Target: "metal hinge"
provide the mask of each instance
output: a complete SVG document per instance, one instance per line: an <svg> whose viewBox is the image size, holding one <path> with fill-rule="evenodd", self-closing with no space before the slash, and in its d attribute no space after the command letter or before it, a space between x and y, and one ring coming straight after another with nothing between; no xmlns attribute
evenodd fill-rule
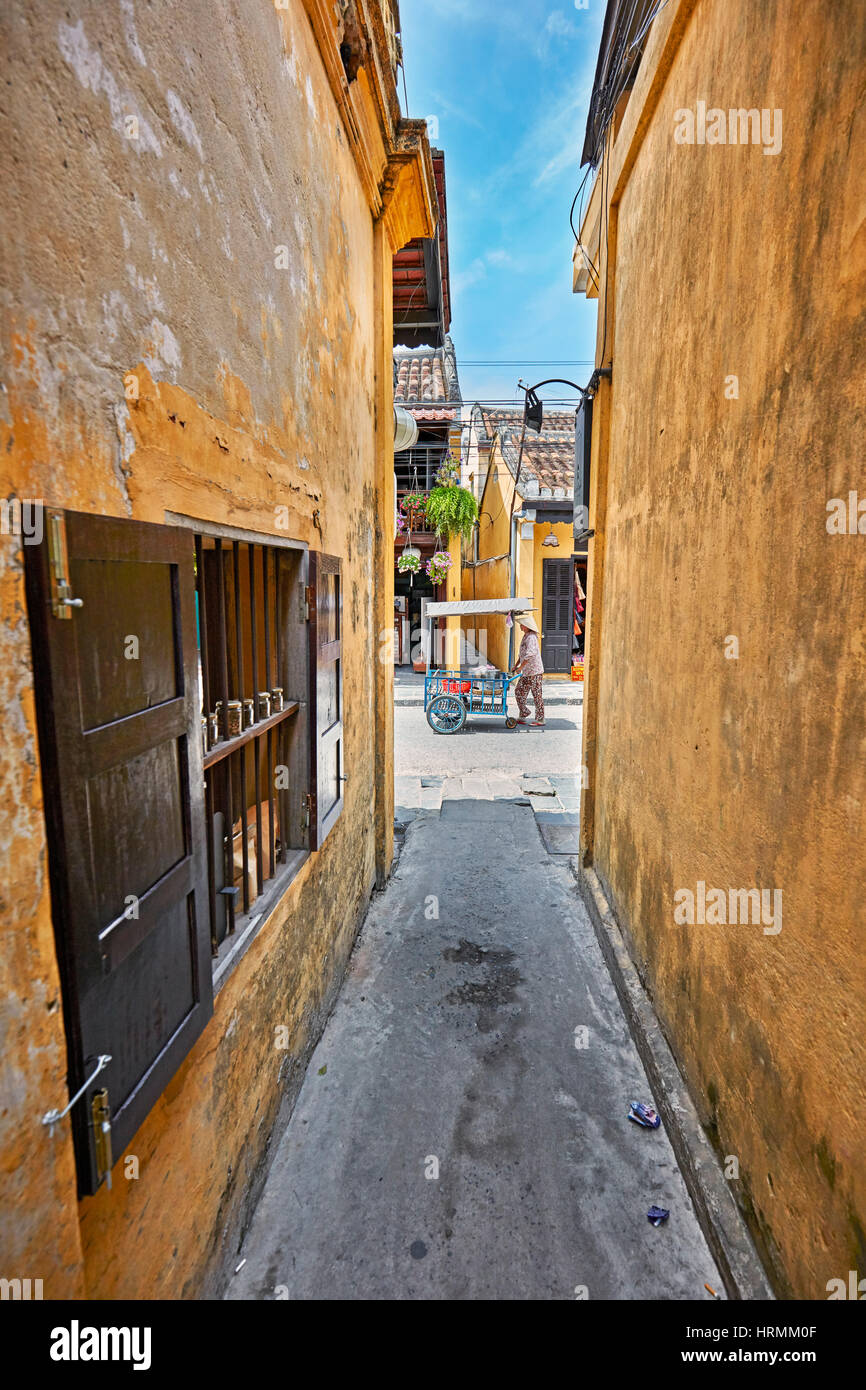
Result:
<svg viewBox="0 0 866 1390"><path fill-rule="evenodd" d="M304 586L304 612L305 620L309 622L311 605L315 603L315 591L313 587L309 586Z"/></svg>
<svg viewBox="0 0 866 1390"><path fill-rule="evenodd" d="M83 608L83 600L72 597L68 574L69 569L66 537L65 518L62 512L49 513L48 542L50 589L52 615L61 619L71 619L71 608Z"/></svg>
<svg viewBox="0 0 866 1390"><path fill-rule="evenodd" d="M301 830L308 830L311 824L312 810L312 796L310 792L303 795L302 804Z"/></svg>
<svg viewBox="0 0 866 1390"><path fill-rule="evenodd" d="M112 1150L111 1139L111 1126L108 1090L104 1088L94 1093L91 1103L91 1111L94 1136L94 1143L98 1182L105 1178L109 1191L111 1187Z"/></svg>

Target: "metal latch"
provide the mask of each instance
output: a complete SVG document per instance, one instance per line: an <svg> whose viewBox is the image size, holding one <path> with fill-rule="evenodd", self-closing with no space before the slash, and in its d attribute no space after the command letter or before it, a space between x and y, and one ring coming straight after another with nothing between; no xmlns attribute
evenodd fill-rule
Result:
<svg viewBox="0 0 866 1390"><path fill-rule="evenodd" d="M109 1191L112 1185L111 1177L112 1159L111 1128L108 1092L105 1088L94 1093L92 1098L91 1107L97 1175L97 1180L101 1181L105 1177Z"/></svg>
<svg viewBox="0 0 866 1390"><path fill-rule="evenodd" d="M49 1136L53 1137L55 1126L60 1123L84 1094L88 1088L99 1074L113 1060L110 1054L98 1056L96 1068L70 1100L61 1112L55 1108L45 1113L42 1118L42 1124L49 1127Z"/></svg>
<svg viewBox="0 0 866 1390"><path fill-rule="evenodd" d="M71 608L83 608L83 599L72 597L68 574L69 570L66 537L65 518L62 512L49 513L48 542L51 606L52 615L61 619L71 619Z"/></svg>

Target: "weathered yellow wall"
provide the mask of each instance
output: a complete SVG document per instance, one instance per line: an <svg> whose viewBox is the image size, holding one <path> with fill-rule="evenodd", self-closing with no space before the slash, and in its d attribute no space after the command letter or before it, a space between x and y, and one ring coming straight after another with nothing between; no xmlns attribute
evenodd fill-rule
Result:
<svg viewBox="0 0 866 1390"><path fill-rule="evenodd" d="M157 22L151 9L48 2L34 7L17 0L3 9L11 86L3 126L5 271L0 495L158 522L170 511L277 535L276 508L289 506L293 536L343 558L346 804L324 851L312 857L217 997L213 1019L131 1144L140 1161L140 1178L129 1182L116 1161L114 1188L77 1205L68 1121L50 1141L37 1116L65 1096L65 1041L51 919L21 550L2 536L2 678L6 723L0 763L3 1041L0 1161L4 1187L0 1274L44 1279L45 1298L83 1294L93 1298L195 1296L216 1287L221 1262L236 1247L281 1103L289 1104L343 968L378 865L381 877L390 859L389 793L375 783L390 759L390 673L374 661L387 608L376 585L393 547L389 244L374 220L303 6L248 5L239 11L191 0ZM291 1052L274 1050L275 1026L291 1025ZM139 117L138 139L123 133L126 114ZM279 246L286 247L287 269L275 267Z"/></svg>
<svg viewBox="0 0 866 1390"><path fill-rule="evenodd" d="M862 98L866 37L861 3L787 5L766 0L701 0L688 23L642 143L632 143L663 38L691 6L674 6L660 17L611 160L610 185L619 204L611 234L613 385L601 387L593 451L606 453L604 417L610 406L610 451L597 465L596 540L592 546L590 665L597 667L596 710L586 723L595 832L586 848L642 960L652 995L721 1153L739 1158L738 1197L751 1212L779 1288L805 1298L825 1298L827 1280L866 1270L863 1077L866 1073L866 723L864 719L866 535L828 535L826 501L865 489L863 468L866 269L866 111ZM675 145L674 111L707 105L782 108L784 146L776 157L754 147ZM760 925L675 925L674 893L704 880L708 887L778 888L783 894L782 931L767 936ZM737 376L739 399L725 399L726 377ZM739 659L725 659L728 636L739 641Z"/></svg>
<svg viewBox="0 0 866 1390"><path fill-rule="evenodd" d="M510 543L510 514L513 480L499 453L497 444L491 457L491 464L484 493L479 504L479 559L508 555ZM498 559L492 563L462 570L462 599L501 599L509 594L509 560ZM463 626L473 641L473 633L487 631L487 660L501 671L508 668L508 634L504 617L494 614L463 619ZM520 509L519 495L514 509Z"/></svg>

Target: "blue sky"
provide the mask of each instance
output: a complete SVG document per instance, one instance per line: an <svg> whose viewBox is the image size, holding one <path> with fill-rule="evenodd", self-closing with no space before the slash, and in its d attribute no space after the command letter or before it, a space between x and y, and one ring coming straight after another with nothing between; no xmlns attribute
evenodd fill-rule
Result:
<svg viewBox="0 0 866 1390"><path fill-rule="evenodd" d="M597 303L572 294L569 209L580 180L579 163L605 5L604 0L592 0L581 10L570 0L548 3L532 0L401 0L400 7L410 115L438 120L437 145L445 150L453 305L452 328L464 398L515 399L516 381L562 375L585 384L592 367L562 365L593 356ZM515 360L521 365L485 368L469 366L471 360ZM549 367L528 365L552 357Z"/></svg>

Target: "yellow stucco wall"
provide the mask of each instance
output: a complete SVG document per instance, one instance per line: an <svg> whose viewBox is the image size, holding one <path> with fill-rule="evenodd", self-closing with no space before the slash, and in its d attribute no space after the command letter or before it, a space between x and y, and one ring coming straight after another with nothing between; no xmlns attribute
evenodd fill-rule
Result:
<svg viewBox="0 0 866 1390"><path fill-rule="evenodd" d="M862 597L866 589L866 535L828 535L827 501L863 487L866 248L862 171L866 162L866 111L861 100L866 43L861 4L779 6L759 0L706 0L671 6L659 15L611 159L610 294L606 360L613 353L613 385L602 382L595 411L589 650L584 855L597 871L626 929L719 1154L737 1157L740 1176L733 1188L750 1217L780 1292L824 1299L828 1279L866 1272L866 1185L862 1084L866 1069L866 719ZM760 147L676 145L673 114L702 98L712 105L782 110L782 152L766 156ZM782 891L781 931L766 935L762 925L678 925L674 894L705 885ZM664 84L655 75L660 60L671 65Z"/></svg>
<svg viewBox="0 0 866 1390"><path fill-rule="evenodd" d="M509 516L513 491L513 479L498 453L498 446L492 454L486 485L479 507L479 559L508 555L510 542ZM495 559L493 563L464 568L462 575L462 599L506 598L509 593L509 565L507 560ZM486 633L487 660L501 670L508 669L508 635L504 617L495 614L463 619L463 626L471 641L480 642L473 634ZM514 509L519 510L519 496Z"/></svg>
<svg viewBox="0 0 866 1390"><path fill-rule="evenodd" d="M68 1122L49 1140L37 1117L65 1096L66 1048L48 887L47 856L20 543L2 536L2 690L7 728L0 755L0 865L4 887L0 971L4 1032L0 1153L3 1188L0 1266L4 1275L42 1277L45 1297L194 1297L213 1289L253 1201L273 1123L297 1091L305 1060L334 994L374 877L387 872L392 844L392 671L374 660L392 613L393 477L390 244L384 222L414 237L433 230L410 206L410 154L390 172L361 79L352 99L368 105L364 172L343 124L305 5L251 6L242 15L191 0L163 27L81 3L5 6L3 21L14 91L3 118L3 147L19 152L4 186L5 289L1 306L5 388L0 396L1 496L162 523L168 511L285 537L276 509L288 507L290 535L343 558L346 808L321 853L312 856L217 996L213 1018L132 1142L141 1176L128 1182L115 1153L114 1187L78 1204ZM290 1025L290 1050L273 1047L278 1024ZM370 193L386 188L387 210L371 208ZM125 133L126 110L139 119L136 139Z"/></svg>

